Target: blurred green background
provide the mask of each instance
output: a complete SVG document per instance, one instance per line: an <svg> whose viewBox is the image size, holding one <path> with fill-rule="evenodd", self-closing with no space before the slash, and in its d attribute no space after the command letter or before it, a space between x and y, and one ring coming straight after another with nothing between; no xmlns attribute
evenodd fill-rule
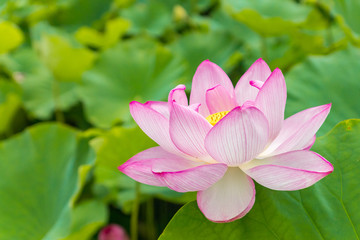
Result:
<svg viewBox="0 0 360 240"><path fill-rule="evenodd" d="M96 239L100 228L110 223L121 224L129 233L131 220L136 221L136 212L131 212L139 199L138 239L157 239L176 211L184 204L195 199L195 193L181 194L168 189L138 184L118 171L117 167L138 152L155 145L134 123L129 113L128 105L130 101L166 100L168 92L179 83L185 83L189 92L193 74L202 60L209 59L222 67L235 84L239 78L256 59L262 57L272 69L279 67L285 74L288 89L287 116L309 107L333 102L332 110L318 136L325 134L340 121L351 118L360 118L360 0L241 0L137 0L0 0L0 236L0 240L55 239Z"/></svg>

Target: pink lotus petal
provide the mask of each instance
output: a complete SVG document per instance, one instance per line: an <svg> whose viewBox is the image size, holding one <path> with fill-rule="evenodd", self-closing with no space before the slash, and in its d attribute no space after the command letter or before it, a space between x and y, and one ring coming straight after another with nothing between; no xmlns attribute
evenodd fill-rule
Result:
<svg viewBox="0 0 360 240"><path fill-rule="evenodd" d="M260 58L260 59L256 60L251 66L242 76L239 80L235 88L235 93L238 104L241 105L245 102L249 100L254 101L259 91L257 88L250 85L250 81L258 81L265 82L271 73L271 71L265 61Z"/></svg>
<svg viewBox="0 0 360 240"><path fill-rule="evenodd" d="M177 163L178 168L185 169L191 167L196 166L196 162L192 165L187 161L190 161L183 158L168 152L164 150L160 147L154 147L143 151L137 154L117 168L122 172L128 176L139 182L151 185L158 186L165 186L163 182L159 181L154 175L152 171L153 164L158 161L163 162L167 165L173 163ZM181 162L183 164L180 168ZM187 164L186 166L182 166L185 164Z"/></svg>
<svg viewBox="0 0 360 240"><path fill-rule="evenodd" d="M211 114L210 113L207 107L206 102L206 91L211 88L217 85L222 85L233 97L234 93L234 89L231 81L224 71L217 65L207 60L201 63L197 69L192 82L192 88L190 98L190 104L200 103L201 105L199 109L199 113L205 117Z"/></svg>
<svg viewBox="0 0 360 240"><path fill-rule="evenodd" d="M314 144L316 139L316 135L314 135L312 139L308 142L302 150L310 150Z"/></svg>
<svg viewBox="0 0 360 240"><path fill-rule="evenodd" d="M269 122L269 140L273 140L278 134L282 126L284 119L284 113L287 95L286 85L284 77L282 73L279 69L275 69L271 74L263 85L258 94L255 101L256 106L264 113L267 118Z"/></svg>
<svg viewBox="0 0 360 240"><path fill-rule="evenodd" d="M168 94L168 99L169 109L171 109L173 101L181 105L188 106L188 100L185 91L186 87L184 86L186 85L180 84L170 91L169 96Z"/></svg>
<svg viewBox="0 0 360 240"><path fill-rule="evenodd" d="M229 222L242 217L250 210L255 200L255 187L253 181L244 173L238 168L229 168L222 179L206 190L198 192L197 197L197 202L200 209L207 219L216 222Z"/></svg>
<svg viewBox="0 0 360 240"><path fill-rule="evenodd" d="M256 107L255 104L255 102L253 101L245 101L247 102L243 103L242 107L241 105L242 109L245 109L251 107Z"/></svg>
<svg viewBox="0 0 360 240"><path fill-rule="evenodd" d="M129 240L129 238L127 234L125 229L121 226L116 224L110 224L102 229L99 234L98 236L98 240Z"/></svg>
<svg viewBox="0 0 360 240"><path fill-rule="evenodd" d="M276 190L299 190L310 186L329 174L333 171L333 166L328 161L318 154L314 152L302 150L285 153L267 158L263 159L256 159L248 163L241 166L244 172L260 184L268 188Z"/></svg>
<svg viewBox="0 0 360 240"><path fill-rule="evenodd" d="M151 185L158 186L164 186L164 184L157 179L152 172L152 167L153 161L157 159L181 158L165 151L160 147L154 147L145 150L137 154L125 162L125 163L118 167L120 171L133 179L139 182Z"/></svg>
<svg viewBox="0 0 360 240"><path fill-rule="evenodd" d="M206 103L209 110L210 114L212 114L224 111L229 111L238 105L237 104L235 98L231 96L229 92L222 86L220 85L216 85L216 86L207 90L206 95Z"/></svg>
<svg viewBox="0 0 360 240"><path fill-rule="evenodd" d="M208 154L205 148L204 144L204 140L208 132L212 126L205 118L198 113L192 110L188 107L183 106L173 102L173 107L170 116L170 135L173 142L179 150L193 157L198 158L204 160L211 159Z"/></svg>
<svg viewBox="0 0 360 240"><path fill-rule="evenodd" d="M180 150L178 150L171 140L169 130L169 120L164 117L163 115L144 104L134 101L130 103L130 112L135 121L144 132L153 140L157 143L164 149L175 154L184 155Z"/></svg>
<svg viewBox="0 0 360 240"><path fill-rule="evenodd" d="M158 162L153 168L153 172L158 179L171 189L175 191L179 192L200 191L205 190L216 182L220 180L227 170L227 165L219 163L213 164L205 164L197 166L183 170L177 170L172 164L171 169L164 169L162 162Z"/></svg>
<svg viewBox="0 0 360 240"><path fill-rule="evenodd" d="M249 84L254 87L255 87L260 90L264 84L264 82L259 80L250 80Z"/></svg>
<svg viewBox="0 0 360 240"><path fill-rule="evenodd" d="M213 158L219 162L223 162L229 166L237 166L252 159L263 150L267 143L268 137L268 124L267 120L262 112L256 108L250 107L243 109L240 107L236 107L215 125L209 132L205 139L205 146L207 151Z"/></svg>
<svg viewBox="0 0 360 240"><path fill-rule="evenodd" d="M144 106L148 107L156 111L162 115L167 119L169 119L170 113L168 105L168 102L154 101L149 101L145 103L144 102Z"/></svg>
<svg viewBox="0 0 360 240"><path fill-rule="evenodd" d="M193 105L189 105L189 107L190 109L196 111L194 112L199 112L199 108L201 104L191 104Z"/></svg>
<svg viewBox="0 0 360 240"><path fill-rule="evenodd" d="M307 109L296 114L290 117L285 120L282 128L279 134L263 153L262 152L260 157L265 157L279 154L295 150L301 150L307 147L318 130L321 126L325 120L331 108L331 104L327 104L320 106L316 107Z"/></svg>

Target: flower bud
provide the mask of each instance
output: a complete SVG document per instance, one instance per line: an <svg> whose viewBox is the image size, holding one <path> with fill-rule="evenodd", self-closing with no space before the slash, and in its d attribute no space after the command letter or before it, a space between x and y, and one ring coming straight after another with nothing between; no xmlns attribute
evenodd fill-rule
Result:
<svg viewBox="0 0 360 240"><path fill-rule="evenodd" d="M124 228L119 225L115 224L110 224L102 229L99 234L98 236L98 240L129 240L129 238Z"/></svg>

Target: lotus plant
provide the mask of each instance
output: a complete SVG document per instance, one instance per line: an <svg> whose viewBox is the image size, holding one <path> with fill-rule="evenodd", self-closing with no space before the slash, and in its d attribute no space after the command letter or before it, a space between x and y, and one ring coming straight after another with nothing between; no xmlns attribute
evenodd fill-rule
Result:
<svg viewBox="0 0 360 240"><path fill-rule="evenodd" d="M228 76L219 66L207 60L200 64L193 78L189 104L184 85L180 85L171 90L168 97L168 102L150 101L143 104L135 101L130 103L131 115L142 130L159 145L139 153L119 167L120 171L139 182L156 186L164 186L179 192L197 191L197 203L203 214L210 220L216 222L229 222L243 217L249 212L255 201L255 188L253 180L270 189L288 191L303 189L312 185L333 171L333 166L328 161L318 154L309 150L315 141L315 135L330 111L331 104L306 109L284 120L284 112L287 95L285 80L281 70L275 69L272 73L266 62L259 58L244 74L234 88Z"/></svg>

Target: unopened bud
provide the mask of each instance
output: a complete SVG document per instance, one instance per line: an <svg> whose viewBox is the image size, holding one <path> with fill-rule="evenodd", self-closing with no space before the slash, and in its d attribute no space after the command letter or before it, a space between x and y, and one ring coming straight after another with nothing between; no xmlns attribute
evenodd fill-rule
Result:
<svg viewBox="0 0 360 240"><path fill-rule="evenodd" d="M179 5L175 5L173 9L173 18L175 22L179 22L183 21L187 19L188 15L186 11L183 7Z"/></svg>
<svg viewBox="0 0 360 240"><path fill-rule="evenodd" d="M119 225L115 224L110 224L102 229L99 234L98 236L98 240L129 240L129 238L124 228Z"/></svg>

